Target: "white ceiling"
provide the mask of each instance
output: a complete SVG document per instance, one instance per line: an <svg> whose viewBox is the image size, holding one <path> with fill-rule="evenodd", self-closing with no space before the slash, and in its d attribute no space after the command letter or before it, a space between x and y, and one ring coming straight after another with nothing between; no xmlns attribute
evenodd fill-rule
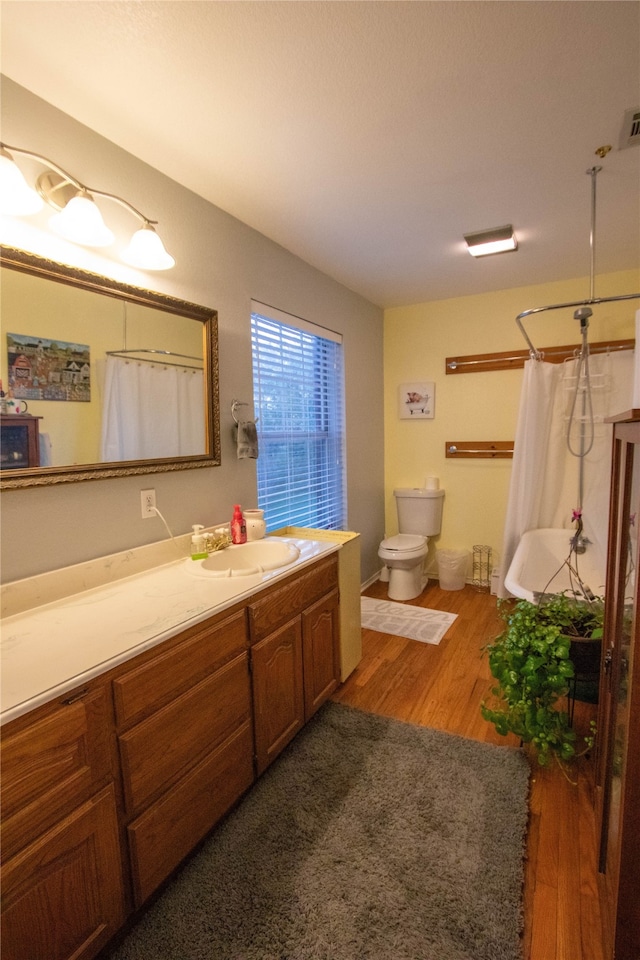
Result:
<svg viewBox="0 0 640 960"><path fill-rule="evenodd" d="M640 261L640 147L618 149L625 110L640 106L640 4L626 0L488 0L395 1L247 0L196 2L49 2L10 0L2 3L2 71L11 78L380 306L400 305L589 275L590 179L586 171L599 161L594 150L605 143L613 146L598 179L596 272L635 268ZM519 252L475 261L465 251L462 234L513 222L520 244Z"/></svg>

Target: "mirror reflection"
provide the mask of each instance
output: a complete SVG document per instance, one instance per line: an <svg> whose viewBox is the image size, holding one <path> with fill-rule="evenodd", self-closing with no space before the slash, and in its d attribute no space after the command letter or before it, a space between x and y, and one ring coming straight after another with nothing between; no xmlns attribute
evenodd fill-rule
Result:
<svg viewBox="0 0 640 960"><path fill-rule="evenodd" d="M0 485L16 486L215 465L220 461L217 400L217 318L216 311L131 287L4 248L0 275L4 337L1 344L2 430L0 449Z"/></svg>

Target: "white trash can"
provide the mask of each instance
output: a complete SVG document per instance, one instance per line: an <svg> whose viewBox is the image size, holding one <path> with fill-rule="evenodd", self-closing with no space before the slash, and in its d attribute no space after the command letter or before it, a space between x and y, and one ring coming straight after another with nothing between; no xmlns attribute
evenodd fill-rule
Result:
<svg viewBox="0 0 640 960"><path fill-rule="evenodd" d="M439 584L442 589L453 591L463 589L465 585L470 556L469 551L443 550L437 550L436 555L439 577Z"/></svg>

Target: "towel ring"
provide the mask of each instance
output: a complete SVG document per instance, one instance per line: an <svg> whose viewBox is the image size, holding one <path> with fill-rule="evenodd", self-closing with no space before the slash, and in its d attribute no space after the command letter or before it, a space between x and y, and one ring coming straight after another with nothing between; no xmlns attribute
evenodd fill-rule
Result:
<svg viewBox="0 0 640 960"><path fill-rule="evenodd" d="M231 406L231 411L232 417L237 425L239 421L236 415L236 408L239 406L249 406L248 402L233 400ZM259 419L259 416L252 422L257 423Z"/></svg>

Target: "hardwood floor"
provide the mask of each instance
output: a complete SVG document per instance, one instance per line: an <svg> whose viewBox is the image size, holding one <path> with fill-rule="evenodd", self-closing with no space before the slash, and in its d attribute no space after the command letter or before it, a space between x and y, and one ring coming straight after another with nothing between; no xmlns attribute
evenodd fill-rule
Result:
<svg viewBox="0 0 640 960"><path fill-rule="evenodd" d="M491 693L492 681L482 647L500 632L501 622L496 613L496 598L467 586L461 591L445 591L431 582L414 604L455 613L459 616L437 647L363 629L363 658L357 669L336 692L333 699L367 710L478 740L518 746L516 737L501 738L480 714L480 702ZM524 960L605 960L601 944L594 803L594 759L586 757L578 760L570 770L576 785L569 782L556 763L544 769L532 761L530 813L525 870L524 909ZM597 707L576 702L574 725L580 737L586 734ZM369 596L386 598L386 584L377 582L364 592Z"/></svg>

